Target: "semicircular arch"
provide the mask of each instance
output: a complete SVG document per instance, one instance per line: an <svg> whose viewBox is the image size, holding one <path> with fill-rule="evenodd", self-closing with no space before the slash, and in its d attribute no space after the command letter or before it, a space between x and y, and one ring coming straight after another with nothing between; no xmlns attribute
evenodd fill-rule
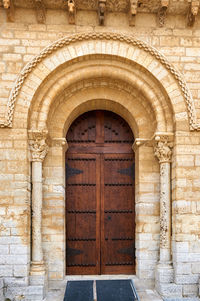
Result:
<svg viewBox="0 0 200 301"><path fill-rule="evenodd" d="M191 128L197 129L196 120L196 116L193 102L189 91L182 77L171 64L167 61L165 57L156 50L145 43L134 38L125 35L109 33L89 33L85 34L77 34L60 40L54 43L45 49L27 65L21 73L11 94L9 101L8 110L4 125L12 126L12 119L16 101L19 109L26 103L28 110L34 97L41 89L42 83L52 75L55 70L67 62L71 62L74 60L82 60L85 56L98 55L106 56L107 55L114 57L122 58L128 65L130 61L136 65L143 75L146 73L151 75L157 83L158 90L164 92L166 100L165 105L157 108L158 111L163 111L167 106L172 109L173 115L173 119L176 123L176 127L180 123L185 125L188 129L189 123ZM164 118L167 120L169 116L164 114ZM151 88L149 94L153 92Z"/></svg>

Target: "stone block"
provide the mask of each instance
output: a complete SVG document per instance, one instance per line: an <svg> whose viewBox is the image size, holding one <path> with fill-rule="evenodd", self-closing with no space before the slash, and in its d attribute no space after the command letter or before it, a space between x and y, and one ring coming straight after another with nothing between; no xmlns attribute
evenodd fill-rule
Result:
<svg viewBox="0 0 200 301"><path fill-rule="evenodd" d="M175 273L175 283L178 284L197 284L199 281L199 274L195 274L183 275L176 275Z"/></svg>
<svg viewBox="0 0 200 301"><path fill-rule="evenodd" d="M7 288L8 286L13 287L27 287L28 285L28 281L29 281L28 277L4 277L4 284Z"/></svg>
<svg viewBox="0 0 200 301"><path fill-rule="evenodd" d="M25 299L25 295L26 287L9 286L5 286L4 292L5 298L9 299L10 300L23 300Z"/></svg>
<svg viewBox="0 0 200 301"><path fill-rule="evenodd" d="M191 274L192 268L192 264L190 263L177 263L174 265L175 273L176 274L182 274L180 275L187 274L185 275Z"/></svg>
<svg viewBox="0 0 200 301"><path fill-rule="evenodd" d="M43 301L45 297L46 292L44 286L40 286L42 285L38 286L31 286L27 287L25 295L26 295L26 300L29 301L27 300L34 301L32 300L37 301Z"/></svg>
<svg viewBox="0 0 200 301"><path fill-rule="evenodd" d="M1 255L5 254L9 254L9 246L5 245L0 245L0 254L3 254Z"/></svg>
<svg viewBox="0 0 200 301"><path fill-rule="evenodd" d="M27 264L29 261L29 256L25 255L27 254L16 255L12 255L8 254L9 255L0 255L0 264L22 264L20 265Z"/></svg>
<svg viewBox="0 0 200 301"><path fill-rule="evenodd" d="M29 266L27 265L14 265L14 276L17 277L27 277L28 275L29 270Z"/></svg>
<svg viewBox="0 0 200 301"><path fill-rule="evenodd" d="M11 276L9 277L13 276L13 266L11 265L0 265L0 277L7 277Z"/></svg>
<svg viewBox="0 0 200 301"><path fill-rule="evenodd" d="M156 283L156 289L160 295L165 297L165 298L169 297L173 297L175 301L176 300L177 297L181 298L182 296L182 287L183 286L172 283L168 284L164 283L160 284Z"/></svg>
<svg viewBox="0 0 200 301"><path fill-rule="evenodd" d="M3 278L0 278L0 288L1 290L4 286Z"/></svg>
<svg viewBox="0 0 200 301"><path fill-rule="evenodd" d="M191 297L198 296L198 285L192 284L188 284L190 285L183 285L183 296L186 297Z"/></svg>
<svg viewBox="0 0 200 301"><path fill-rule="evenodd" d="M28 253L29 249L29 247L25 245L10 245L10 254L17 255L26 255ZM20 257L22 256L17 256Z"/></svg>
<svg viewBox="0 0 200 301"><path fill-rule="evenodd" d="M177 242L173 241L172 247L173 251L179 253L177 252L183 253L187 253L189 250L189 243L187 242Z"/></svg>
<svg viewBox="0 0 200 301"><path fill-rule="evenodd" d="M46 286L47 284L47 275L30 275L29 279L31 287L32 286L37 286L41 285Z"/></svg>
<svg viewBox="0 0 200 301"><path fill-rule="evenodd" d="M2 300L4 300L4 296L3 289L4 288L0 289L0 300L4 301Z"/></svg>
<svg viewBox="0 0 200 301"><path fill-rule="evenodd" d="M165 283L169 283L167 284L174 282L174 271L172 267L172 265L166 265L158 264L156 268L156 274L155 272L156 277L156 281L158 284Z"/></svg>
<svg viewBox="0 0 200 301"><path fill-rule="evenodd" d="M197 263L192 263L192 273L196 274L199 273L200 275L200 263L196 262Z"/></svg>

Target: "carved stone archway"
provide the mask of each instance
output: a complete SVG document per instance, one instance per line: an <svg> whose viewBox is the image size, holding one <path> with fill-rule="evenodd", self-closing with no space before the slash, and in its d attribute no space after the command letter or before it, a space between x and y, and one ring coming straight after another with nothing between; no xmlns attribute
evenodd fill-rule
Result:
<svg viewBox="0 0 200 301"><path fill-rule="evenodd" d="M143 260L142 234L149 234L149 242L154 230L157 235L155 246L159 246L159 222L161 230L160 258L165 269L167 265L171 270L170 243L171 235L170 231L171 215L167 208L170 208L170 187L169 182L172 140L174 131L180 128L195 130L200 128L196 121L195 111L190 93L182 77L168 61L158 52L144 43L133 38L122 35L108 33L102 34L93 33L71 36L58 41L47 48L23 69L11 94L5 119L0 124L4 127L16 126L19 121L13 114L20 111L23 106L25 116L23 126L29 130L29 140L32 153L32 173L38 172L40 181L33 181L33 191L38 191L35 206L36 213L33 217L33 223L36 227L35 233L39 233L38 237L33 237L32 248L36 250L34 243L40 244L38 248L41 252L33 259L31 272L40 275L44 272L41 232L42 208L41 203L46 204L51 201L59 203L61 208L56 207L61 226L56 228L55 222L48 217L49 228L51 228L51 235L59 235L64 237L64 228L62 224L64 213L64 155L66 147L65 135L70 125L76 117L90 109L101 109L110 110L122 116L129 124L133 131L136 138L135 147L137 176L136 180L137 242L137 275L143 279L144 270L142 266ZM64 272L64 246L63 238L57 243L56 260L63 261L57 272L57 279L62 279ZM34 162L35 152L38 153L37 158L44 159L41 153L46 147L44 137L49 145L49 151L43 163ZM52 265L56 266L56 262L52 259L55 254L51 257L51 251L47 251L49 258L49 271L53 273ZM159 260L157 247L153 269L148 269L149 275L155 270L156 262ZM154 147L156 143L156 155L159 160L161 174L159 178L159 166L154 155ZM154 211L153 217L148 215L148 202ZM170 153L169 159L164 161L160 156L165 153ZM145 278L147 283L153 286L153 276ZM43 205L43 211L47 217L48 210L47 205ZM154 187L146 185L149 177ZM43 196L42 193L42 172L44 177ZM161 204L161 211L159 215L159 200ZM158 189L160 180L161 194ZM167 185L162 184L167 178ZM40 133L46 134L40 138ZM145 213L148 218L144 218ZM146 166L150 166L151 170Z"/></svg>

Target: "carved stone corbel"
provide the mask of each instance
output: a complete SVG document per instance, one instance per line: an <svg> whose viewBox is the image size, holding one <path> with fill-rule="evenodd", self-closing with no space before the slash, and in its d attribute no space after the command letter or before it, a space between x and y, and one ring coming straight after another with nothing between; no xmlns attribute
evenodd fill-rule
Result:
<svg viewBox="0 0 200 301"><path fill-rule="evenodd" d="M135 19L137 12L138 0L130 0L130 5L129 20L129 25L131 26L135 26Z"/></svg>
<svg viewBox="0 0 200 301"><path fill-rule="evenodd" d="M198 0L189 0L188 2L190 3L187 19L187 24L190 28L191 27L194 25L196 17L199 11L200 1Z"/></svg>
<svg viewBox="0 0 200 301"><path fill-rule="evenodd" d="M68 8L68 16L69 24L75 24L76 18L76 5L75 0L68 0L67 4Z"/></svg>
<svg viewBox="0 0 200 301"><path fill-rule="evenodd" d="M36 15L38 23L43 24L45 23L46 19L46 11L45 6L43 0L35 0L36 10Z"/></svg>
<svg viewBox="0 0 200 301"><path fill-rule="evenodd" d="M3 0L3 6L6 10L7 16L7 21L10 22L14 22L14 5L13 0Z"/></svg>
<svg viewBox="0 0 200 301"><path fill-rule="evenodd" d="M98 11L99 21L99 25L104 25L105 18L106 4L106 0L99 0L98 3Z"/></svg>
<svg viewBox="0 0 200 301"><path fill-rule="evenodd" d="M160 8L159 8L157 17L158 19L158 24L161 28L162 27L166 24L165 23L167 13L167 11L169 4L169 0L160 0Z"/></svg>

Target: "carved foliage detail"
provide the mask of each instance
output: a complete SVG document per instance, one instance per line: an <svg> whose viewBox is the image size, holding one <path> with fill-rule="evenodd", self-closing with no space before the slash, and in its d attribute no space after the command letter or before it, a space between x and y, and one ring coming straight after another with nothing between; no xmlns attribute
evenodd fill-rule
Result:
<svg viewBox="0 0 200 301"><path fill-rule="evenodd" d="M48 146L45 141L47 136L47 132L46 130L40 131L36 130L38 131L29 131L29 145L31 152L32 161L39 161L39 162L43 161L48 151Z"/></svg>
<svg viewBox="0 0 200 301"><path fill-rule="evenodd" d="M172 151L172 147L173 145L171 141L170 143L167 136L157 136L155 139L156 141L154 149L154 153L157 158L158 158L159 162L159 163L170 162L171 162Z"/></svg>

